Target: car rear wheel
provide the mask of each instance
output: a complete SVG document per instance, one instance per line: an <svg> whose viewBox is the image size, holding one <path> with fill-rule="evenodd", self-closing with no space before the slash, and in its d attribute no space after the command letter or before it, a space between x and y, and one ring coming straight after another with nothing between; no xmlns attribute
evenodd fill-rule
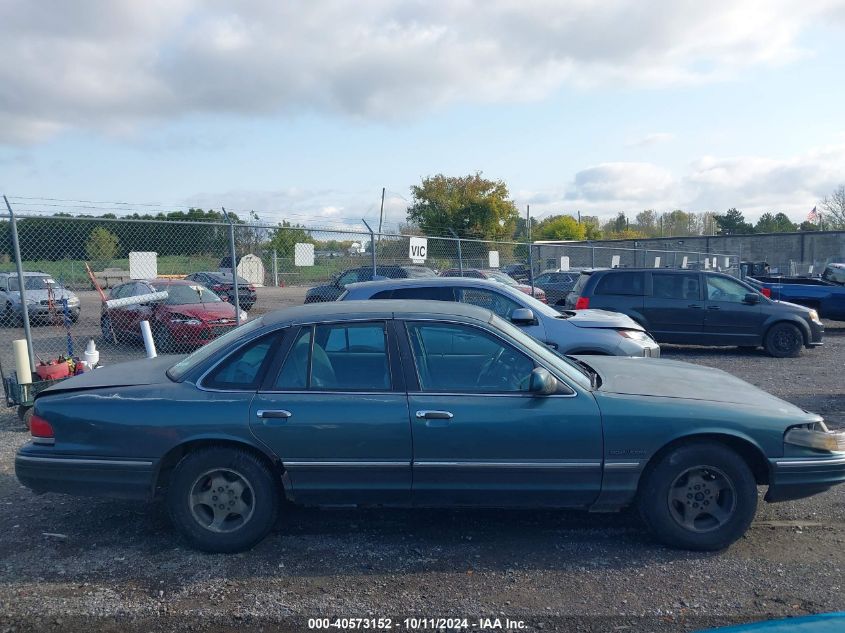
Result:
<svg viewBox="0 0 845 633"><path fill-rule="evenodd" d="M155 326L152 332L153 336L153 340L156 347L157 352L164 353L172 353L176 351L176 342L168 329L164 326Z"/></svg>
<svg viewBox="0 0 845 633"><path fill-rule="evenodd" d="M638 494L639 510L646 524L659 540L672 547L708 551L726 548L742 536L752 522L757 506L757 491L755 479L749 467L739 455L729 448L718 443L700 442L677 447L663 456L645 476Z"/></svg>
<svg viewBox="0 0 845 633"><path fill-rule="evenodd" d="M789 323L777 323L770 328L766 335L764 344L767 352L772 356L777 358L796 357L800 356L804 342L803 335L797 326Z"/></svg>
<svg viewBox="0 0 845 633"><path fill-rule="evenodd" d="M254 546L269 533L276 521L279 506L280 492L273 476L266 464L255 455L245 450L218 447L198 450L185 456L174 469L167 492L166 503L173 524L193 547L207 552L238 552Z"/></svg>

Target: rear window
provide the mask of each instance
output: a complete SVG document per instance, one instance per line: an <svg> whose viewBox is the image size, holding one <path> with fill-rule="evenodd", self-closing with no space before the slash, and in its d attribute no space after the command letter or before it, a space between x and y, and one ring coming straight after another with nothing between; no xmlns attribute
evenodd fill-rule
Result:
<svg viewBox="0 0 845 633"><path fill-rule="evenodd" d="M437 274L432 270L428 268L424 267L409 267L405 269L408 278L426 278L437 277Z"/></svg>
<svg viewBox="0 0 845 633"><path fill-rule="evenodd" d="M580 296L584 287L589 279L590 275L583 272L578 278L574 286L572 291L575 295Z"/></svg>
<svg viewBox="0 0 845 633"><path fill-rule="evenodd" d="M643 272L609 272L602 276L595 287L594 295L644 295L644 282L645 276Z"/></svg>

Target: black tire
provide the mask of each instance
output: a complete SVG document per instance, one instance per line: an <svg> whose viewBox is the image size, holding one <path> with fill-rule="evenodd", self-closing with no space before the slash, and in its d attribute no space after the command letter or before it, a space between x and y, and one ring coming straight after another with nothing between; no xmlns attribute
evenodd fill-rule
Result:
<svg viewBox="0 0 845 633"><path fill-rule="evenodd" d="M80 310L70 311L70 321L74 324L78 322L80 317Z"/></svg>
<svg viewBox="0 0 845 633"><path fill-rule="evenodd" d="M281 498L281 490L269 468L259 457L246 450L220 447L195 450L183 457L172 473L166 496L166 505L173 524L192 547L209 552L230 553L249 549L266 537L276 522ZM217 492L208 486L215 481L222 489L217 496L204 498ZM226 501L223 508L214 509L210 504L218 500Z"/></svg>
<svg viewBox="0 0 845 633"><path fill-rule="evenodd" d="M168 329L163 326L155 326L152 331L154 344L158 353L173 353L178 351L176 348L176 342Z"/></svg>
<svg viewBox="0 0 845 633"><path fill-rule="evenodd" d="M7 302L3 312L0 315L0 320L4 326L11 327L21 327L23 324L22 316L15 312L10 302Z"/></svg>
<svg viewBox="0 0 845 633"><path fill-rule="evenodd" d="M120 341L119 337L117 337L110 319L109 315L101 315L101 331L102 337L105 343L113 344Z"/></svg>
<svg viewBox="0 0 845 633"><path fill-rule="evenodd" d="M32 418L34 414L34 408L31 406L24 406L22 405L18 407L17 412L19 419L23 424L29 432L30 427L30 423Z"/></svg>
<svg viewBox="0 0 845 633"><path fill-rule="evenodd" d="M804 345L804 340L802 332L796 325L790 323L782 322L773 325L766 334L764 344L767 353L776 358L791 358L800 356Z"/></svg>
<svg viewBox="0 0 845 633"><path fill-rule="evenodd" d="M758 497L755 479L751 470L744 460L731 449L722 444L710 442L696 442L677 447L666 454L645 474L638 493L638 504L641 516L652 533L661 541L671 547L694 550L707 551L724 549L744 535L755 516Z"/></svg>

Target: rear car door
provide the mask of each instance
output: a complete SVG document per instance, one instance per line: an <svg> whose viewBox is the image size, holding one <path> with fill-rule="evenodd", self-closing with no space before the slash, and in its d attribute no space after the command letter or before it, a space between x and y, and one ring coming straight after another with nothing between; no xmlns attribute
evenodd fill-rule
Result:
<svg viewBox="0 0 845 633"><path fill-rule="evenodd" d="M593 398L563 385L557 395L537 396L527 391L528 377L536 365L533 358L504 339L479 326L433 321L408 321L405 328L408 337L403 343L403 356L407 369L408 397L413 434L413 498L415 505L514 506L548 505L557 506L580 506L592 503L600 491L603 442L599 411Z"/></svg>
<svg viewBox="0 0 845 633"><path fill-rule="evenodd" d="M706 293L706 305L703 336L703 342L721 345L758 345L762 342L763 324L767 317L763 312L760 303L745 303L745 295L755 291L733 279L719 274L703 273Z"/></svg>
<svg viewBox="0 0 845 633"><path fill-rule="evenodd" d="M677 273L671 272L649 272L651 280L651 294L645 297L642 312L647 322L649 331L659 342L674 343L687 343L696 342L696 338L700 336L703 328L705 315L701 277L700 273L694 272Z"/></svg>
<svg viewBox="0 0 845 633"><path fill-rule="evenodd" d="M411 478L411 435L406 396L396 343L384 320L341 322L310 325L293 328L288 338L288 350L279 371L272 370L250 405L250 423L253 434L272 449L282 460L295 498L302 503L329 504L407 504L410 500Z"/></svg>
<svg viewBox="0 0 845 633"><path fill-rule="evenodd" d="M646 278L645 271L622 271L615 270L594 274L599 276L592 291L589 295L589 308L603 309L625 313L639 322L643 322L642 310L644 305Z"/></svg>

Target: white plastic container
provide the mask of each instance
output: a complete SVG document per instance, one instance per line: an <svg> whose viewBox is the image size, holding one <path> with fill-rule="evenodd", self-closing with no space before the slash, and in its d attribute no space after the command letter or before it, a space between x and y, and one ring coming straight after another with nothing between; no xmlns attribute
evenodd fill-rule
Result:
<svg viewBox="0 0 845 633"><path fill-rule="evenodd" d="M89 368L94 368L99 361L99 352L96 348L94 340L90 339L88 343L83 356L85 361Z"/></svg>

